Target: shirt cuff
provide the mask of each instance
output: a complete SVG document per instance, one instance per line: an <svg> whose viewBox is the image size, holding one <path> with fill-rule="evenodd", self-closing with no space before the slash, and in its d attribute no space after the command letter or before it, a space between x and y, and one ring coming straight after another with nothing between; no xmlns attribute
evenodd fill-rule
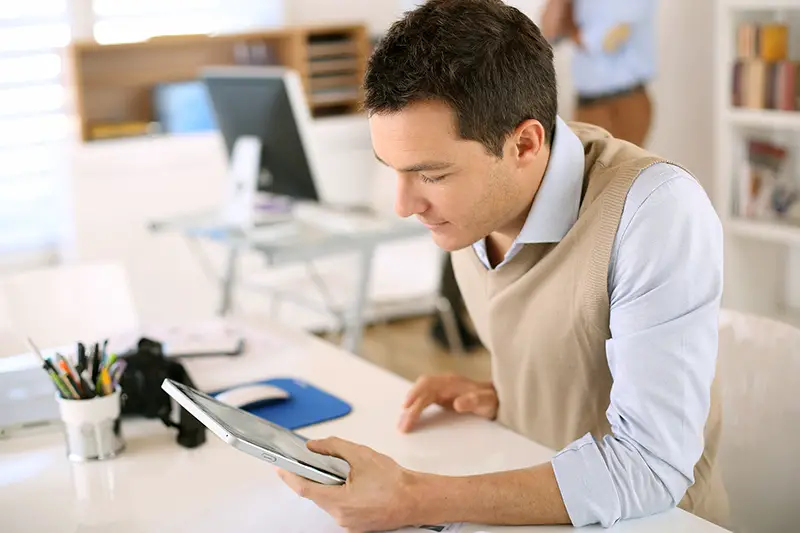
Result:
<svg viewBox="0 0 800 533"><path fill-rule="evenodd" d="M555 456L551 461L560 491L573 526L580 527L598 523L604 527L610 527L620 520L621 506L614 483L598 447L590 433L571 444Z"/></svg>

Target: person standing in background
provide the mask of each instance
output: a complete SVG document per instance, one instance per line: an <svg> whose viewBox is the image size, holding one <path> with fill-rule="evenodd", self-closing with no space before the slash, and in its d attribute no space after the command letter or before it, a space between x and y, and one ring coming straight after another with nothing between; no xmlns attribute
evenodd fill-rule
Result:
<svg viewBox="0 0 800 533"><path fill-rule="evenodd" d="M656 0L548 0L542 16L542 34L553 44L568 39L575 44L572 66L572 79L578 97L574 120L599 126L609 131L614 137L626 140L640 146L644 146L652 121L652 103L646 87L656 72Z"/></svg>

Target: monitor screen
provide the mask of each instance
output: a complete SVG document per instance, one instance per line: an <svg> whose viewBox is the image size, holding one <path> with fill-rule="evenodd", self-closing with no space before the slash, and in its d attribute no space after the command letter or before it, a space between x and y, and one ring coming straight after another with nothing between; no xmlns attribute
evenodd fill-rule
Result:
<svg viewBox="0 0 800 533"><path fill-rule="evenodd" d="M258 190L302 200L319 201L313 166L309 159L309 152L302 124L298 123L297 117L309 113L307 108L298 109L301 105L306 106L305 96L299 83L291 83L296 75L286 69L275 67L215 67L204 70L201 75L206 85L218 127L223 138L229 155L237 138L243 135L252 135L260 139L262 144L261 173Z"/></svg>

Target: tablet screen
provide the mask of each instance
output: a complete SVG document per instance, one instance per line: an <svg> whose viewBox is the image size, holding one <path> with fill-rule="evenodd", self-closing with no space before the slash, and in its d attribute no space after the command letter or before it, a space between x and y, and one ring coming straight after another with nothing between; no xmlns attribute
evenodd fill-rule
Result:
<svg viewBox="0 0 800 533"><path fill-rule="evenodd" d="M346 479L348 466L346 462L338 458L316 454L308 450L304 439L292 432L254 415L239 409L232 407L206 395L185 387L176 384L182 391L220 424L236 437L304 464L319 469Z"/></svg>

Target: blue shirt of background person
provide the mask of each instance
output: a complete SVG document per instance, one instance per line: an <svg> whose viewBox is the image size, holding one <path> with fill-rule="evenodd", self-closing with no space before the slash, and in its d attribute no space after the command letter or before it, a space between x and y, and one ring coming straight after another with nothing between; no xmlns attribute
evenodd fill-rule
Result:
<svg viewBox="0 0 800 533"><path fill-rule="evenodd" d="M573 82L576 93L581 96L598 96L631 88L640 84L646 84L652 80L656 71L656 20L657 0L573 0L573 17L580 34L580 45L575 47L571 66Z"/></svg>

